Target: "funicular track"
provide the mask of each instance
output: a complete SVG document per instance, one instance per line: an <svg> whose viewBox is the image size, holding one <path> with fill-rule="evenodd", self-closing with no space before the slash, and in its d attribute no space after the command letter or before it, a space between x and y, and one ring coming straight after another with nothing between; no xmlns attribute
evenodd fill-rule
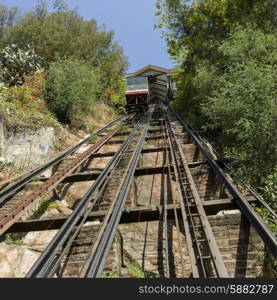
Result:
<svg viewBox="0 0 277 300"><path fill-rule="evenodd" d="M212 273L217 277L228 277L227 271L212 231L206 214L196 188L187 162L184 156L180 145L177 139L171 124L173 120L176 120L176 116L167 112L165 107L163 106L165 125L170 147L170 158L174 167L174 171L170 172L176 179L179 193L179 202L181 206L182 216L191 263L193 277L210 277Z"/></svg>
<svg viewBox="0 0 277 300"><path fill-rule="evenodd" d="M97 152L100 148L114 136L118 130L118 125L115 127L117 123L123 122L124 120L130 118L126 117L121 117L113 121L91 135L83 140L75 146L38 168L32 171L25 177L16 181L0 191L0 235L4 233L9 228L18 220L27 213L45 196L57 187L58 184L63 181L66 176L75 172L77 169L83 167L90 158L92 154ZM41 186L27 196L22 197L22 192L30 183L35 181L37 177L50 168L56 168L56 172ZM79 155L75 153L83 146L89 146L91 137L93 137L105 133L105 136L92 145L83 153ZM115 126L113 130L107 133L106 131ZM63 163L68 159L72 161L69 163Z"/></svg>
<svg viewBox="0 0 277 300"><path fill-rule="evenodd" d="M128 193L129 189L144 141L146 137L151 117L154 108L152 105L150 109L147 113L142 115L119 150L111 160L81 201L61 229L36 263L28 273L26 277L96 277L101 275L105 264L105 260L113 240ZM74 260L70 255L76 249L84 231L83 225L84 225L90 212L100 208L105 211L105 216L101 223L98 227L94 227L94 231L85 237L86 241L90 247L88 251L83 255L82 259ZM68 264L75 264L76 268L72 271L67 272L67 268Z"/></svg>
<svg viewBox="0 0 277 300"><path fill-rule="evenodd" d="M23 215L23 213L59 184L68 180L88 180L92 174L74 173L85 165L91 156L102 157L106 155L111 157L105 168L93 175L95 180L83 198L79 202L70 216L61 223L58 232L28 273L26 277L70 277L78 278L91 277L100 277L102 273L119 224L128 215L145 213L145 220L158 220L162 228L161 232L163 244L162 249L164 277L174 277L172 270L173 261L169 254L168 227L168 220L173 218L177 234L177 245L180 256L180 261L182 277L186 277L183 247L187 247L191 266L191 277L229 277L228 273L207 216L208 201L202 199L192 174L191 168L199 165L207 168L218 177L226 194L230 200L230 204L239 208L256 230L263 240L266 246L276 258L277 244L276 238L257 214L248 201L253 195L249 198L239 192L235 185L223 172L204 146L202 142L172 109L165 103L158 102L150 104L150 109L138 116L130 116L113 122L98 132L99 140L71 162L58 170L54 175L47 179L41 187L17 205L12 212L7 210L2 216L0 207L0 234L4 232ZM136 174L156 174L161 173L163 180L167 177L169 188L177 187L177 197L173 196L171 203L168 190L162 191L160 206L155 213L149 214L147 209L135 207L131 210L125 210L129 190ZM37 170L25 178L0 192L1 202L8 205L10 201L27 183L40 174L48 167L62 160L64 155ZM141 154L153 151L162 151L163 158L161 166L145 169L137 167ZM201 154L202 160L194 162L188 162L183 146L184 134ZM97 152L103 145L113 143L120 145L118 150L108 154ZM153 149L144 149L145 141L160 140L160 146ZM118 125L121 121L129 128L123 132ZM221 203L220 197L211 201L220 207ZM159 128L154 130L150 129L150 124L157 124ZM69 151L64 156L71 155L80 145ZM184 228L185 242L181 229ZM121 136L125 139L112 139ZM135 222L136 216L129 219ZM80 144L88 143L87 139ZM260 199L254 199L257 203Z"/></svg>

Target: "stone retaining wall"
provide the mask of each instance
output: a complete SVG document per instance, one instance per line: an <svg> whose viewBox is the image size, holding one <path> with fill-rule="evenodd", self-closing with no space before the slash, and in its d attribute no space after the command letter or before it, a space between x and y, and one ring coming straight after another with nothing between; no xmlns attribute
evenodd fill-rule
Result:
<svg viewBox="0 0 277 300"><path fill-rule="evenodd" d="M264 244L254 229L237 209L232 211L223 211L214 216L208 216L209 220L220 250L229 273L230 277L272 277L270 264L265 259ZM157 221L152 222L148 222L120 225L119 229L123 239L124 254L140 265L144 271L157 274L160 277L164 277L165 267L161 264L164 254L162 231L162 225ZM174 277L182 277L182 272L180 256L178 245L176 228L173 220L168 222L168 236L170 271L170 275ZM185 277L191 277L191 270L189 257L184 234L182 229L183 248L182 249L185 261ZM109 265L112 266L111 262L113 261L113 266L118 266L118 253L115 246L110 254Z"/></svg>
<svg viewBox="0 0 277 300"><path fill-rule="evenodd" d="M55 129L51 127L38 129L37 130L25 129L22 132L5 128L5 127L0 121L0 156L6 163L11 163L15 166L20 167L24 167L30 169L35 167L42 163L49 158L54 147L56 138L54 137L56 136Z"/></svg>

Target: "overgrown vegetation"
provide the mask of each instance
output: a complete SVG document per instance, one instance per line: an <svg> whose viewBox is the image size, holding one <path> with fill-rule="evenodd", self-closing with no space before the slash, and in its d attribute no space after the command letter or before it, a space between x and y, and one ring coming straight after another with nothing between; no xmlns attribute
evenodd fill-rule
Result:
<svg viewBox="0 0 277 300"><path fill-rule="evenodd" d="M135 262L127 258L126 257L125 263L126 267L131 278L158 278L158 274L156 274L152 272L145 271Z"/></svg>
<svg viewBox="0 0 277 300"><path fill-rule="evenodd" d="M0 90L0 114L8 126L13 127L27 127L38 128L48 126L58 127L59 124L46 105L42 95L44 90L45 82L45 78L44 74L36 74L29 76L25 76L23 85L19 86L3 87Z"/></svg>
<svg viewBox="0 0 277 300"><path fill-rule="evenodd" d="M277 167L275 167L274 173L266 177L265 180L264 188L261 189L262 192L269 205L272 209L273 211L277 212L276 190L277 184ZM273 232L277 232L277 222L276 218L269 213L267 209L263 208L260 208L259 212L267 224L271 229ZM275 264L276 270L275 268L276 275L277 273L277 260Z"/></svg>
<svg viewBox="0 0 277 300"><path fill-rule="evenodd" d="M23 242L22 239L22 238L17 237L10 234L7 234L5 237L4 242L9 245L14 245L21 246Z"/></svg>
<svg viewBox="0 0 277 300"><path fill-rule="evenodd" d="M218 75L215 89L201 102L200 107L202 113L207 119L205 129L221 132L219 141L224 147L224 153L226 158L231 161L241 174L256 185L263 184L266 177L273 172L274 162L276 158L275 130L276 126L274 120L277 114L276 98L277 96L276 86L277 78L276 66L277 62L277 38L275 34L264 33L260 30L250 25L244 28L240 26L235 28L230 34L229 38L219 47L218 51L225 63L219 67L224 68L224 73L216 71Z"/></svg>
<svg viewBox="0 0 277 300"><path fill-rule="evenodd" d="M45 197L41 200L40 201L38 207L36 211L36 215L39 216L43 215L45 212L58 207L58 203L57 202L52 200L52 198L46 197Z"/></svg>
<svg viewBox="0 0 277 300"><path fill-rule="evenodd" d="M277 212L276 195L277 176L276 169L276 145L277 91L276 87L277 77L277 2L273 0L254 0L250 1L240 0L197 0L193 1L171 0L158 0L157 5L160 22L158 26L163 29L164 36L168 44L168 50L179 66L179 70L175 77L178 89L172 104L186 120L199 130L205 133L207 138L216 146L217 150L233 168L240 178L258 190L262 195L273 211ZM258 214L262 217L273 232L277 232L276 220L265 207L255 207ZM265 259L270 262L276 276L277 268L277 261Z"/></svg>
<svg viewBox="0 0 277 300"><path fill-rule="evenodd" d="M120 278L119 274L115 272L103 272L102 277L103 278Z"/></svg>
<svg viewBox="0 0 277 300"><path fill-rule="evenodd" d="M118 128L119 131L122 132L130 130L129 126L127 125L121 124Z"/></svg>
<svg viewBox="0 0 277 300"><path fill-rule="evenodd" d="M277 93L276 85L277 79L276 65L277 61L277 41L276 37L277 13L277 1L267 0L263 1L225 0L214 1L210 0L196 0L192 2L177 0L158 0L157 4L160 21L159 27L163 29L169 52L179 65L179 70L176 79L178 89L173 104L178 111L196 128L206 132L207 136L217 144L221 153L244 180L258 188L276 211L276 206L271 200L267 191L276 179L276 172L273 168L276 164L276 125L277 109L276 105Z"/></svg>
<svg viewBox="0 0 277 300"><path fill-rule="evenodd" d="M95 143L97 141L99 137L96 135L92 135L89 139L90 143Z"/></svg>
<svg viewBox="0 0 277 300"><path fill-rule="evenodd" d="M17 8L7 8L0 5L0 79L2 88L0 92L0 113L10 126L23 126L28 125L34 127L44 126L48 124L57 125L50 112L62 123L69 124L71 128L84 129L85 117L91 114L93 105L98 102L104 102L114 109L120 110L123 105L125 85L122 78L127 65L127 60L123 54L122 48L114 41L114 32L106 30L103 26L99 26L95 20L86 21L79 14L77 10L71 10L63 0L54 0L53 9L50 13L46 1L39 1L34 10L20 15ZM37 82L37 86L28 87L30 81Z"/></svg>
<svg viewBox="0 0 277 300"><path fill-rule="evenodd" d="M38 55L35 52L29 45L25 46L21 49L15 44L10 44L12 45L6 47L0 51L0 81L5 83L11 86L18 85L22 85L24 82L24 77L26 74L35 73L37 74L42 73L43 70L41 66L42 64L42 58Z"/></svg>
<svg viewBox="0 0 277 300"><path fill-rule="evenodd" d="M98 77L92 69L84 63L70 60L63 60L65 61L52 62L47 73L45 96L47 104L51 111L56 115L60 122L64 123L75 124L88 114L92 105L97 101L98 87Z"/></svg>

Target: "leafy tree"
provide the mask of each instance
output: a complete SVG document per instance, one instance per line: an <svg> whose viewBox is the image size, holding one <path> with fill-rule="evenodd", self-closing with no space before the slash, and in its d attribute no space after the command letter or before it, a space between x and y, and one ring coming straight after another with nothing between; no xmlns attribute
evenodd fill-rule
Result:
<svg viewBox="0 0 277 300"><path fill-rule="evenodd" d="M3 33L0 37L0 48L2 48L2 68L0 72L1 79L11 86L23 84L25 75L39 69L38 62L29 60L32 52L33 59L41 57L40 63L46 71L46 89L45 96L49 107L56 115L61 122L73 124L80 123L81 118L89 113L91 105L97 101L103 101L117 109L124 106L124 83L122 79L128 63L122 48L114 40L114 31L106 30L104 26L99 26L94 19L87 21L82 18L76 9L70 10L65 2L61 0L53 0L53 11L49 12L47 1L39 0L34 10L28 12L17 18L16 13L3 7ZM9 15L13 16L13 22L7 21ZM31 46L26 50L26 44ZM12 45L16 43L16 49ZM12 52L17 54L12 56Z"/></svg>
<svg viewBox="0 0 277 300"><path fill-rule="evenodd" d="M58 12L64 12L68 11L68 6L66 2L62 0L54 0L53 5L54 10Z"/></svg>
<svg viewBox="0 0 277 300"><path fill-rule="evenodd" d="M92 105L97 101L98 90L98 81L99 79L97 75L85 62L81 62L69 60L64 60L51 63L47 74L45 98L46 98L47 104L51 111L55 113L59 121L73 125L80 122L82 118L88 114Z"/></svg>
<svg viewBox="0 0 277 300"><path fill-rule="evenodd" d="M218 58L214 53L214 51L228 35L233 27L238 24L244 25L248 23L255 23L261 28L266 31L271 31L276 23L276 2L271 0L262 1L260 0L195 0L192 4L187 0L157 0L157 6L158 10L156 15L160 16L160 24L157 26L164 29L164 35L168 43L168 47L169 51L174 58L178 59L179 62L184 64L189 71L195 59L208 59L216 62Z"/></svg>
<svg viewBox="0 0 277 300"><path fill-rule="evenodd" d="M183 116L196 127L207 131L214 136L216 141L223 153L244 177L257 187L266 185L265 179L273 173L273 167L276 163L275 151L276 147L275 130L274 126L277 115L276 108L277 93L276 88L277 77L276 70L276 64L277 2L273 0L197 0L193 1L173 0L158 0L157 4L160 23L157 27L162 28L164 37L167 41L169 53L176 61L180 68L175 78L178 89L173 104Z"/></svg>
<svg viewBox="0 0 277 300"><path fill-rule="evenodd" d="M33 49L28 45L21 49L16 45L12 44L12 45L6 47L0 51L0 81L1 81L10 86L17 85L22 85L24 82L24 77L32 73L41 73L43 70L41 66L43 61L41 57L35 53L34 49Z"/></svg>
<svg viewBox="0 0 277 300"><path fill-rule="evenodd" d="M98 66L113 52L116 54L122 54L122 49L113 41L114 35L114 31L107 31L97 25L95 20L86 21L80 16L76 10L69 10L64 2L60 1L54 1L54 12L49 13L45 2L39 3L35 10L24 14L16 24L9 29L8 34L5 39L2 39L2 45L14 43L21 47L27 43L34 48L36 52L45 59L45 63L47 64L58 59L71 58L82 59L88 61L94 66ZM112 63L119 64L123 64L123 70L126 66L125 61L120 59Z"/></svg>
<svg viewBox="0 0 277 300"><path fill-rule="evenodd" d="M277 108L276 104L277 94L276 86L277 78L277 73L275 69L277 64L277 37L273 34L265 34L259 30L248 27L244 28L238 27L232 33L229 39L225 41L219 49L219 53L223 55L223 63L225 68L225 72L217 77L217 84L218 88L212 91L210 96L204 99L201 105L201 112L208 118L206 127L213 129L216 128L221 131L221 142L224 146L225 156L233 162L246 177L257 184L261 184L266 176L273 172L274 162L276 158L275 127L275 121L277 114Z"/></svg>
<svg viewBox="0 0 277 300"><path fill-rule="evenodd" d="M17 19L18 15L18 9L17 7L7 8L4 6L0 4L0 40L2 40L5 36L7 32L7 28L8 28L12 27L15 23Z"/></svg>
<svg viewBox="0 0 277 300"><path fill-rule="evenodd" d="M109 103L118 108L123 106L125 102L125 83L123 79L123 75L125 71L125 68L128 63L126 58L123 54L122 48L117 45L113 45L112 49L106 54L106 58L97 68L100 75L100 86L102 93L101 99L105 102ZM116 61L121 63L115 64Z"/></svg>
<svg viewBox="0 0 277 300"><path fill-rule="evenodd" d="M61 0L55 0L53 4L53 12L48 12L47 1L40 1L34 10L26 13L12 26L6 31L6 35L0 41L0 46L10 45L16 42L19 48L23 48L28 43L43 60L46 71L53 62L64 60L81 61L86 62L87 65L98 77L97 97L101 100L116 107L121 107L124 100L124 87L122 78L128 64L127 58L123 55L123 49L114 40L114 32L106 30L104 26L100 27L94 19L86 21L79 15L77 10L70 10L65 2Z"/></svg>
<svg viewBox="0 0 277 300"><path fill-rule="evenodd" d="M23 85L18 86L4 87L0 88L0 113L2 120L7 126L15 128L18 127L23 128L25 127L38 128L50 126L59 126L59 124L52 114L49 111L43 98L43 95L45 83L45 74L33 74L25 77Z"/></svg>

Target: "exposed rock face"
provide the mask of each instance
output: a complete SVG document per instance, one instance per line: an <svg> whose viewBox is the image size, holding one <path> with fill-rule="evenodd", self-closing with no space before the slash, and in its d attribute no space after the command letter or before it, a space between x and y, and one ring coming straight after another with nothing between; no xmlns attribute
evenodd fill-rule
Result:
<svg viewBox="0 0 277 300"><path fill-rule="evenodd" d="M22 238L23 244L23 246L27 248L35 251L42 252L50 242L53 238L57 232L57 230L48 230L44 231L32 232L27 233L23 239ZM56 209L52 209L43 214L42 218L41 219L45 218L49 218L57 216L60 216L62 213L61 209L68 214L72 211L67 208L61 203L59 203L57 208Z"/></svg>
<svg viewBox="0 0 277 300"><path fill-rule="evenodd" d="M210 224L224 261L228 270L229 276L237 278L242 277L273 277L270 264L268 264L264 255L264 244L254 229L241 214L237 209L230 211L222 211L216 215L208 216ZM135 224L120 225L119 229L123 238L123 242L124 252L134 261L140 265L143 270L159 274L162 278L164 275L164 269L162 265L163 249L163 238L159 228L159 222L154 221ZM178 248L176 228L172 221L168 221L168 237L170 268L171 276L182 277L180 256ZM189 278L191 272L190 261L185 236L183 230L181 230L182 234L183 248L185 263L185 275Z"/></svg>
<svg viewBox="0 0 277 300"><path fill-rule="evenodd" d="M0 123L0 156L6 159L6 161L11 162L18 166L25 166L29 168L32 168L37 166L49 158L50 155L53 150L55 142L55 129L51 127L47 128L43 128L36 130L24 130L24 132L20 132L10 131L6 130L2 123Z"/></svg>
<svg viewBox="0 0 277 300"><path fill-rule="evenodd" d="M25 277L25 276L29 269L34 263L38 259L39 253L30 250L24 247L15 245L9 245L5 243L0 243L0 273L2 278L6 278Z"/></svg>
<svg viewBox="0 0 277 300"><path fill-rule="evenodd" d="M86 192L90 187L92 185L93 181L88 181L86 182L80 182L72 184L71 183L63 185L59 188L59 192L62 197L69 207L69 208L73 208L78 202L84 196Z"/></svg>
<svg viewBox="0 0 277 300"><path fill-rule="evenodd" d="M231 277L245 277L270 276L268 267L263 257L264 247L263 243L255 231L237 209L230 211L222 211L215 215L208 217L210 224L226 266ZM161 221L148 222L120 225L119 230L122 239L116 237L107 260L105 270L114 271L121 275L122 245L124 250L124 255L134 261L145 271L150 272L161 277L165 276L166 266L162 264L165 255L164 248L165 242L163 234L163 225ZM22 240L23 246L8 245L4 243L0 243L0 277L24 277L29 268L53 238L57 231L52 230L40 232L29 232ZM155 174L135 178L135 182L130 190L126 206L146 207L150 205L154 206L163 204L166 200L169 205L173 200L178 198L176 181L172 180L172 189L169 193L167 175ZM69 215L78 202L82 198L93 183L92 181L74 183L60 184L57 191L63 200L57 201L58 205L55 209L46 212L41 218L47 218L64 215ZM192 169L192 175L201 199L207 201L219 198L228 198L228 194L221 186L216 177L209 173L205 166L197 166ZM181 257L179 248L176 224L173 220L169 220L167 230L170 270L170 276L182 277ZM138 167L162 166L163 158L162 153L149 153L143 155ZM191 266L184 231L181 227L181 252L184 257L184 277L191 277ZM196 162L202 159L192 144L182 146L189 162ZM90 171L104 168L111 158L94 158L89 166ZM110 152L117 151L119 145L105 145L100 152ZM96 222L87 222L84 227L92 227L100 224ZM79 148L78 154L84 152L88 146ZM46 172L43 176L50 177L52 172ZM84 231L90 229L84 228ZM0 139L0 147L2 142Z"/></svg>
<svg viewBox="0 0 277 300"><path fill-rule="evenodd" d="M42 252L50 242L53 238L57 232L56 230L48 230L50 231L31 232L30 232L24 237L23 242L23 246L27 248L35 251Z"/></svg>
<svg viewBox="0 0 277 300"><path fill-rule="evenodd" d="M60 195L63 199L63 203L71 209L75 207L80 199L82 199L94 182L93 180L89 180L91 181L77 182L73 184L72 183L64 184L60 184L58 187L58 191ZM88 167L89 170L100 170L106 166L111 158L112 157L106 157L108 158L103 157L105 158L94 158L91 162ZM117 151L119 146L117 145L104 145L99 152L110 152ZM87 148L92 145L88 145L90 146L81 147L76 153L80 154L87 150Z"/></svg>

